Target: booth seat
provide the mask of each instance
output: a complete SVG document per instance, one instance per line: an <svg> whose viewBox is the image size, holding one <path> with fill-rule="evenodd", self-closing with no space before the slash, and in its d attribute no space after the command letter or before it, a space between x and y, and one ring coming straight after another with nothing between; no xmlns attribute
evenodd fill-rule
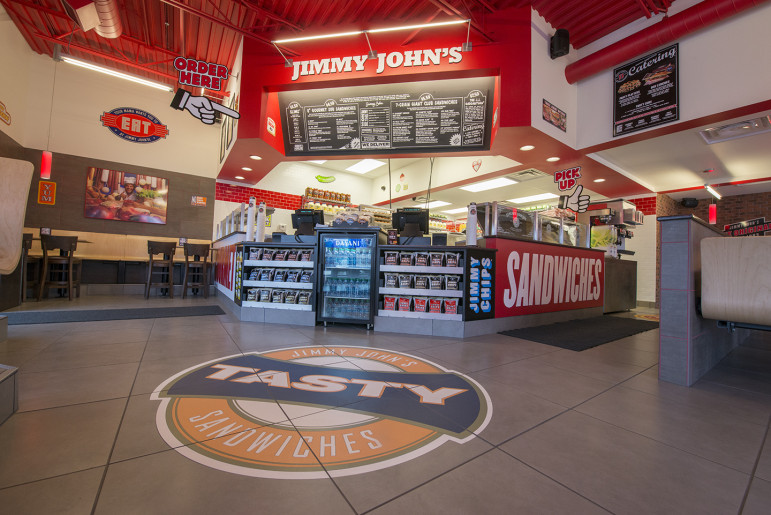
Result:
<svg viewBox="0 0 771 515"><path fill-rule="evenodd" d="M771 253L771 236L755 236L751 237L714 237L701 240L701 310L703 318L720 321L731 328L736 327L771 330L771 269L768 265L768 257Z"/></svg>

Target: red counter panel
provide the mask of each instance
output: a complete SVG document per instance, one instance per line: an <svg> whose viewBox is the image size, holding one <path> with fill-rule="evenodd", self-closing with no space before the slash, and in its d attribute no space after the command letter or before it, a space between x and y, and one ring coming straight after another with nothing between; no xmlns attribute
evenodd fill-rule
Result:
<svg viewBox="0 0 771 515"><path fill-rule="evenodd" d="M602 307L604 300L604 253L600 251L556 245L496 238L486 239L487 248L499 249L496 258L495 318L587 308Z"/></svg>

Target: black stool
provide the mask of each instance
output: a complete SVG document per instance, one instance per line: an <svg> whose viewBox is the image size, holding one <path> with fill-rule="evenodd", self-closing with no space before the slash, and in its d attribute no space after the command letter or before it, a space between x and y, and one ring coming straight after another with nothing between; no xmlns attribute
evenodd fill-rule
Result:
<svg viewBox="0 0 771 515"><path fill-rule="evenodd" d="M176 248L176 242L168 242L148 241L148 251L149 257L146 286L144 298L148 299L150 288L154 286L159 286L168 289L169 297L173 299L173 258ZM160 281L153 282L153 274L161 274ZM163 255L162 259L155 258L156 255Z"/></svg>
<svg viewBox="0 0 771 515"><path fill-rule="evenodd" d="M51 288L68 289L69 300L73 300L73 289L76 289L77 297L80 297L80 280L82 263L79 258L74 257L74 253L77 247L78 236L59 236L41 235L41 245L43 253L42 264L42 275L40 279L40 287L38 293L38 302L42 299L44 292ZM51 250L59 250L59 255L48 255Z"/></svg>
<svg viewBox="0 0 771 515"><path fill-rule="evenodd" d="M208 262L209 248L209 244L195 244L185 243L184 248L185 260L182 298L186 298L187 288L194 288L194 294L197 288L203 288L203 292L204 298L208 298L210 262Z"/></svg>
<svg viewBox="0 0 771 515"><path fill-rule="evenodd" d="M27 301L27 292L29 288L35 291L39 288L40 278L40 266L41 258L34 256L29 256L32 244L32 234L28 233L24 233L22 243L21 270L22 283L21 296L21 302Z"/></svg>

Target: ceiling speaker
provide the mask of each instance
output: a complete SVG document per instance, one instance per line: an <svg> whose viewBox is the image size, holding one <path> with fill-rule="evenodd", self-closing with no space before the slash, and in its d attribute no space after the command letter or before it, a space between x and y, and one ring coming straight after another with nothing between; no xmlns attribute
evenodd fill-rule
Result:
<svg viewBox="0 0 771 515"><path fill-rule="evenodd" d="M693 208L698 206L698 202L700 202L695 198L683 198L681 201L681 205L684 207L689 208Z"/></svg>
<svg viewBox="0 0 771 515"><path fill-rule="evenodd" d="M551 59L563 56L569 54L569 32L565 29L557 29L555 33L550 40L550 55Z"/></svg>

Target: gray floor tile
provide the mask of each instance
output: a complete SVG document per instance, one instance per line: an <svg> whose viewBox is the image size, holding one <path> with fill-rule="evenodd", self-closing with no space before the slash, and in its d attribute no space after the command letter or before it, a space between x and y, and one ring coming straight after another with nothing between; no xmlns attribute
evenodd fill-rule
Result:
<svg viewBox="0 0 771 515"><path fill-rule="evenodd" d="M149 360L145 358L140 365L134 384L130 395L147 394L152 393L161 384L169 378L185 370L201 363L204 363L228 355L227 353L214 352L205 354L196 354L159 359ZM231 354L240 354L237 352L231 352Z"/></svg>
<svg viewBox="0 0 771 515"><path fill-rule="evenodd" d="M116 434L125 403L125 399L120 399L25 413L16 413L0 427L0 447L2 454L0 461L0 488L20 484L105 465Z"/></svg>
<svg viewBox="0 0 771 515"><path fill-rule="evenodd" d="M214 336L205 333L199 336L186 335L182 336L175 335L160 339L149 341L142 360L147 361L189 356L197 354L204 354L219 353L224 356L241 353L239 349L226 333Z"/></svg>
<svg viewBox="0 0 771 515"><path fill-rule="evenodd" d="M627 388L617 387L579 406L576 410L609 423L746 473L751 473L766 430L766 425L760 425L739 419L727 417L717 408L696 403L679 402Z"/></svg>
<svg viewBox="0 0 771 515"><path fill-rule="evenodd" d="M130 398L118 433L111 459L112 463L168 450L169 446L159 434L155 420L159 402L150 400L150 395L137 395Z"/></svg>
<svg viewBox="0 0 771 515"><path fill-rule="evenodd" d="M55 345L70 348L83 345L88 346L102 344L106 342L115 343L146 341L149 337L152 320L133 320L133 326L111 328L107 327L99 330L77 330L66 334L55 341Z"/></svg>
<svg viewBox="0 0 771 515"><path fill-rule="evenodd" d="M38 481L0 490L0 506L4 513L19 515L37 515L43 513L53 513L65 515L79 515L91 512L105 467L96 468L69 474L50 479Z"/></svg>
<svg viewBox="0 0 771 515"><path fill-rule="evenodd" d="M52 345L41 351L32 359L26 362L19 373L38 372L67 369L76 369L88 367L126 363L138 363L144 350L146 342L142 341L122 343L115 343L111 341L89 345L80 345L74 348L69 348L61 344Z"/></svg>
<svg viewBox="0 0 771 515"><path fill-rule="evenodd" d="M172 450L165 452L110 465L97 505L96 513L115 515L129 513L288 513L340 514L354 513L331 481L327 479L296 481L260 479L215 470L198 464Z"/></svg>
<svg viewBox="0 0 771 515"><path fill-rule="evenodd" d="M90 367L74 370L60 370L44 372L33 372L19 375L19 411L28 411L117 398L128 397L139 363L127 363L125 364Z"/></svg>
<svg viewBox="0 0 771 515"><path fill-rule="evenodd" d="M574 372L611 383L617 383L625 380L645 370L642 366L633 365L595 354L588 354L589 351L579 352L568 350L559 350L559 351L542 355L529 361L533 363L543 363L560 369Z"/></svg>
<svg viewBox="0 0 771 515"><path fill-rule="evenodd" d="M719 364L703 375L700 381L706 381L715 383L730 387L771 396L771 375L748 371L725 366Z"/></svg>
<svg viewBox="0 0 771 515"><path fill-rule="evenodd" d="M766 436L765 442L755 474L756 476L765 480L771 482L771 430L769 430Z"/></svg>
<svg viewBox="0 0 771 515"><path fill-rule="evenodd" d="M475 375L483 380L491 380L500 382L566 407L572 407L588 399L613 386L613 383L596 379L580 374L538 362L538 358L532 358L489 369Z"/></svg>
<svg viewBox="0 0 771 515"><path fill-rule="evenodd" d="M616 341L608 344L599 346L582 352L582 354L600 359L638 366L646 368L657 364L659 360L658 344L657 342L655 351L649 351L622 345L616 345Z"/></svg>
<svg viewBox="0 0 771 515"><path fill-rule="evenodd" d="M499 450L493 450L441 476L372 512L377 515L415 513L467 514L475 513L496 514L552 514L556 513L589 514L608 513L602 508L522 464Z"/></svg>
<svg viewBox="0 0 771 515"><path fill-rule="evenodd" d="M740 505L748 479L747 475L660 443L645 437L576 412L568 412L503 445L502 449L553 479L615 513L736 513Z"/></svg>
<svg viewBox="0 0 771 515"><path fill-rule="evenodd" d="M754 477L741 515L767 515L771 507L771 482L765 481Z"/></svg>
<svg viewBox="0 0 771 515"><path fill-rule="evenodd" d="M422 456L401 464L384 469L362 474L334 478L335 482L346 497L358 512L365 511L407 492L419 484L429 480L479 455L492 449L490 445L477 438L463 444L448 442ZM419 511L410 510L415 514Z"/></svg>
<svg viewBox="0 0 771 515"><path fill-rule="evenodd" d="M474 343L461 342L433 347L424 348L420 350L421 354L441 359L446 362L452 363L465 370L472 372L482 370L532 357L532 354L519 348L515 345L510 345L478 342Z"/></svg>

